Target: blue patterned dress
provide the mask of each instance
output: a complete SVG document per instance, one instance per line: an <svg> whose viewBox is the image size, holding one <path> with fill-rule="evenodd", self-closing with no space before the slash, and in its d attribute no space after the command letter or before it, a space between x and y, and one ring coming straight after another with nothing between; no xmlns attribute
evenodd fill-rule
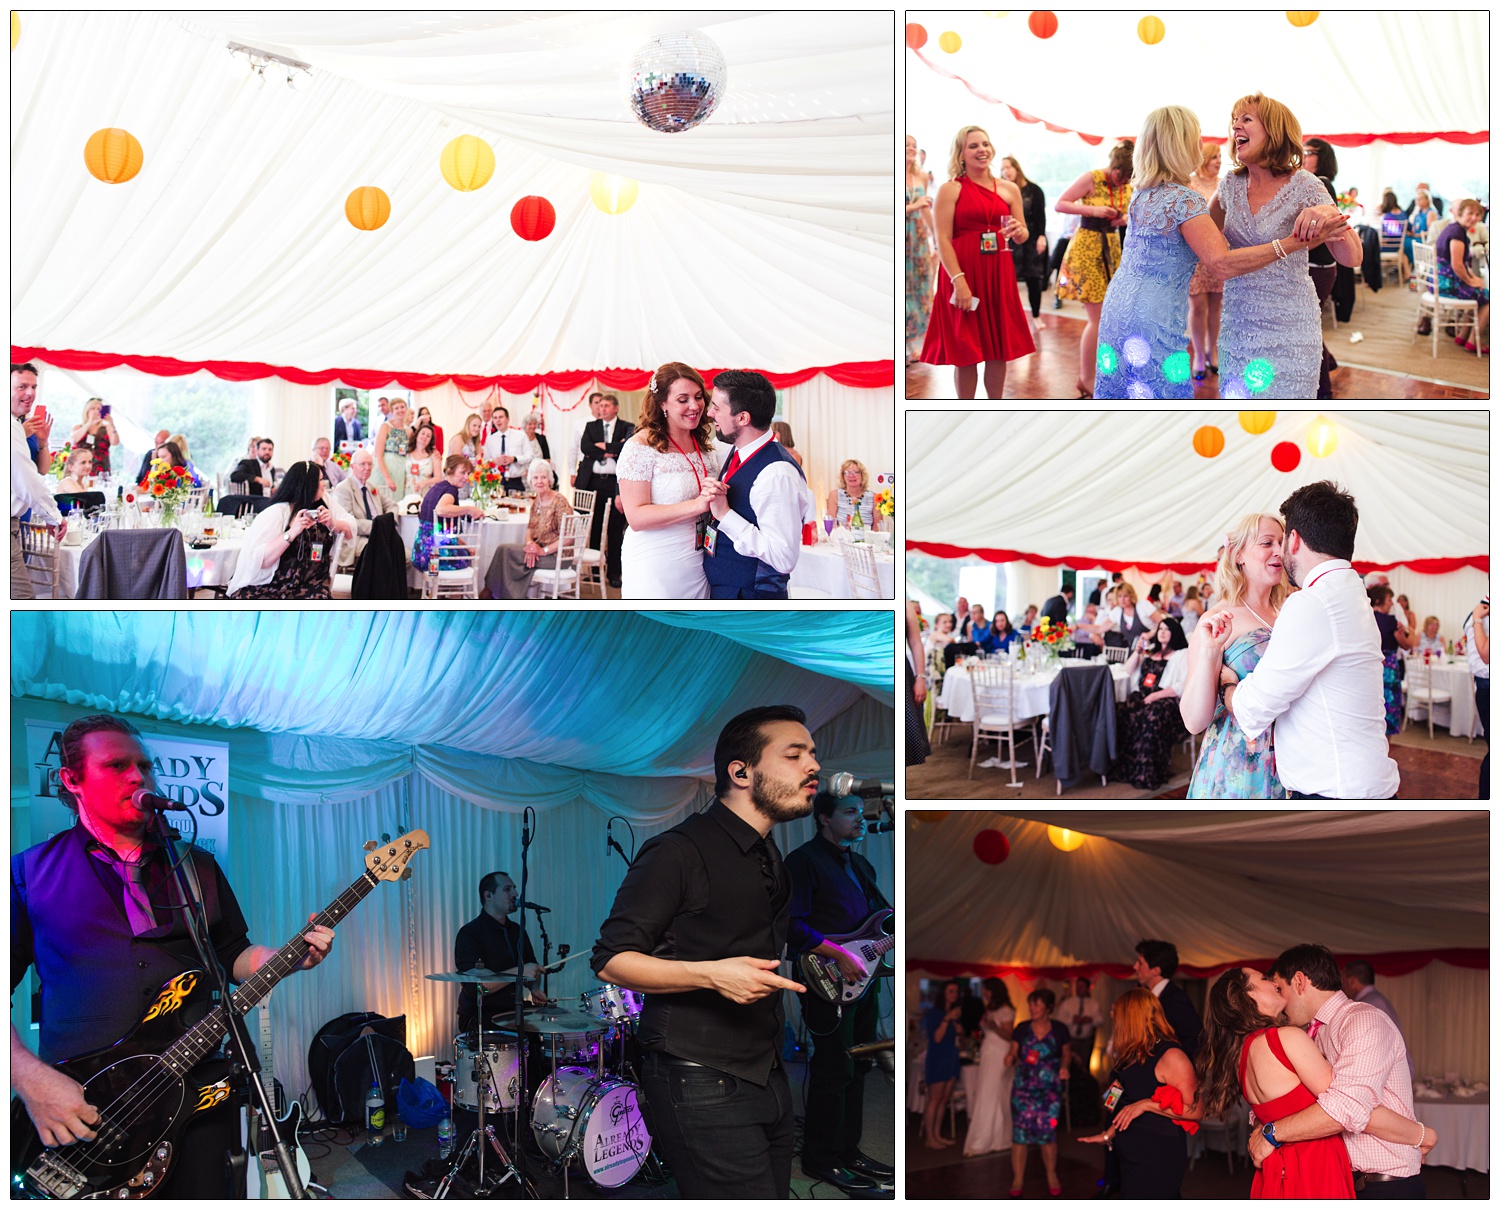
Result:
<svg viewBox="0 0 1500 1210"><path fill-rule="evenodd" d="M1245 735L1221 701L1217 704L1213 720L1204 734L1198 759L1188 791L1188 798L1229 799L1285 799L1287 793L1277 778L1272 728L1257 737L1252 750L1248 750ZM1262 657L1271 636L1270 628L1258 627L1230 643L1223 652L1223 662L1242 680L1252 672Z"/></svg>
<svg viewBox="0 0 1500 1210"><path fill-rule="evenodd" d="M1011 1097L1014 1144L1037 1145L1055 1142L1057 1125L1061 1112L1062 1084L1060 1079L1061 1053L1069 1038L1067 1028L1055 1021L1049 1022L1051 1029L1039 1039L1035 1036L1031 1021L1016 1025L1013 1037L1019 1044Z"/></svg>
<svg viewBox="0 0 1500 1210"><path fill-rule="evenodd" d="M1208 204L1195 190L1183 185L1165 183L1137 192L1129 208L1129 233L1120 267L1109 284L1100 317L1095 399L1192 399L1193 389L1186 334L1189 284L1199 260L1179 231L1180 224L1208 212Z"/></svg>
<svg viewBox="0 0 1500 1210"><path fill-rule="evenodd" d="M1222 399L1315 399L1317 392L1323 352L1321 316L1316 287L1308 273L1308 253L1304 249L1255 272L1225 280L1219 345L1220 389ZM1247 199L1248 174L1231 174L1220 184L1218 197L1226 215L1222 234L1232 248L1254 247L1289 237L1298 214L1306 207L1329 204L1328 194L1316 177L1301 168L1285 181L1276 195L1252 216Z"/></svg>

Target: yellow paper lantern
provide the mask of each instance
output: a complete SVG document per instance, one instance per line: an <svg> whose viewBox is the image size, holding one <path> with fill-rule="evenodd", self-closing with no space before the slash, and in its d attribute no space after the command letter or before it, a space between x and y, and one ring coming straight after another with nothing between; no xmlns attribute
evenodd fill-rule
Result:
<svg viewBox="0 0 1500 1210"><path fill-rule="evenodd" d="M1087 838L1085 834L1048 824L1047 831L1048 839L1055 847L1064 852L1073 852L1082 846Z"/></svg>
<svg viewBox="0 0 1500 1210"><path fill-rule="evenodd" d="M594 172L590 181L590 197L596 207L606 214L619 215L630 209L637 199L639 186L635 180L603 172Z"/></svg>
<svg viewBox="0 0 1500 1210"><path fill-rule="evenodd" d="M1295 27L1301 28L1309 26L1318 18L1320 10L1286 10L1286 16L1290 23Z"/></svg>
<svg viewBox="0 0 1500 1210"><path fill-rule="evenodd" d="M1165 34L1165 26L1161 19L1155 16L1146 16L1139 21L1137 29L1138 36L1142 42L1148 45L1154 45L1160 42Z"/></svg>
<svg viewBox="0 0 1500 1210"><path fill-rule="evenodd" d="M1238 415L1240 425L1248 434L1257 435L1267 432L1274 424L1276 413L1272 411L1241 411Z"/></svg>
<svg viewBox="0 0 1500 1210"><path fill-rule="evenodd" d="M347 219L355 228L365 231L375 230L383 226L390 216L391 206L389 196L379 187L368 186L356 188L347 196L345 210Z"/></svg>
<svg viewBox="0 0 1500 1210"><path fill-rule="evenodd" d="M998 19L1006 17L1010 10L982 10L985 15Z"/></svg>
<svg viewBox="0 0 1500 1210"><path fill-rule="evenodd" d="M493 150L483 139L465 133L450 141L443 149L440 160L441 172L446 182L457 191L466 192L477 190L487 184L494 172L496 163Z"/></svg>
<svg viewBox="0 0 1500 1210"><path fill-rule="evenodd" d="M11 10L11 32L12 50L14 50L19 40L21 33L21 22L17 11Z"/></svg>
<svg viewBox="0 0 1500 1210"><path fill-rule="evenodd" d="M955 31L945 31L940 35L938 40L939 46L945 53L952 54L957 52L962 47L962 39Z"/></svg>
<svg viewBox="0 0 1500 1210"><path fill-rule="evenodd" d="M1338 445L1338 432L1334 425L1323 416L1318 416L1307 436L1306 447L1311 455L1318 458L1323 458L1332 454Z"/></svg>
<svg viewBox="0 0 1500 1210"><path fill-rule="evenodd" d="M1206 458L1213 458L1223 451L1224 443L1224 437L1222 431L1214 426L1203 426L1196 431L1193 438L1193 447L1196 453Z"/></svg>
<svg viewBox="0 0 1500 1210"><path fill-rule="evenodd" d="M115 128L106 128L95 132L87 141L84 153L86 165L90 173L98 179L107 183L123 183L137 175L143 164L143 149L138 140L126 130Z"/></svg>

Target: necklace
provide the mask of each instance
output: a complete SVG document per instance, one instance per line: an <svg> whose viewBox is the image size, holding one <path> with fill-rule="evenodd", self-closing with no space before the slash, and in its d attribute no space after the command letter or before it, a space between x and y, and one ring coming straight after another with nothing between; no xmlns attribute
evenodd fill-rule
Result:
<svg viewBox="0 0 1500 1210"><path fill-rule="evenodd" d="M1250 612L1268 629L1273 629L1272 623L1266 621L1253 607L1246 603L1245 608ZM1273 618L1279 615L1279 611L1273 609Z"/></svg>

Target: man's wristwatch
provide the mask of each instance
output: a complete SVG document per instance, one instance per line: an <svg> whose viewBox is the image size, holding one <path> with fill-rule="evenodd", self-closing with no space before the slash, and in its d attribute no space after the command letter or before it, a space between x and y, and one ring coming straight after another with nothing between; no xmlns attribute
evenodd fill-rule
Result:
<svg viewBox="0 0 1500 1210"><path fill-rule="evenodd" d="M1262 1129L1262 1138L1274 1149L1278 1149L1283 1144L1278 1141L1275 1136L1275 1122L1268 1122L1263 1124Z"/></svg>

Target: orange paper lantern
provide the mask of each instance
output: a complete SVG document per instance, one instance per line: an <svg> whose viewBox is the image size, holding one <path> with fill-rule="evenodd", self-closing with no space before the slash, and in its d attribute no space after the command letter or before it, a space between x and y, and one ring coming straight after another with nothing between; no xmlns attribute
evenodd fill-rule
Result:
<svg viewBox="0 0 1500 1210"><path fill-rule="evenodd" d="M357 188L348 195L345 208L346 216L351 225L360 230L367 231L375 230L383 226L390 216L391 206L388 195L379 187L367 186Z"/></svg>
<svg viewBox="0 0 1500 1210"><path fill-rule="evenodd" d="M537 196L527 196L520 199L512 209L510 219L513 230L523 239L534 242L544 239L554 230L556 222L555 210L547 199Z"/></svg>
<svg viewBox="0 0 1500 1210"><path fill-rule="evenodd" d="M1161 19L1155 16L1147 16L1140 20L1137 28L1138 36L1142 42L1148 45L1155 45L1163 39L1165 32L1165 27Z"/></svg>
<svg viewBox="0 0 1500 1210"><path fill-rule="evenodd" d="M1193 447L1196 453L1205 458L1212 458L1218 456L1224 448L1224 437L1222 431L1214 426L1203 426L1196 431L1193 438Z"/></svg>
<svg viewBox="0 0 1500 1210"><path fill-rule="evenodd" d="M916 23L910 23L905 26L905 40L908 47L914 50L918 50L926 44L928 37L925 27Z"/></svg>
<svg viewBox="0 0 1500 1210"><path fill-rule="evenodd" d="M945 53L952 54L957 52L962 47L962 41L960 35L953 31L946 31L940 35L938 40L939 46Z"/></svg>
<svg viewBox="0 0 1500 1210"><path fill-rule="evenodd" d="M1303 28L1311 25L1319 17L1319 10L1286 10L1286 17L1294 27Z"/></svg>
<svg viewBox="0 0 1500 1210"><path fill-rule="evenodd" d="M1028 28L1036 37L1044 39L1052 37L1058 30L1058 20L1054 12L1047 10L1032 11L1028 19Z"/></svg>
<svg viewBox="0 0 1500 1210"><path fill-rule="evenodd" d="M1238 415L1239 422L1244 431L1253 435L1258 435L1266 432L1273 426L1276 414L1274 411L1240 411Z"/></svg>
<svg viewBox="0 0 1500 1210"><path fill-rule="evenodd" d="M138 140L127 131L117 128L106 128L95 132L87 141L84 152L85 162L89 172L98 179L107 183L123 183L137 175L143 164L143 149Z"/></svg>

